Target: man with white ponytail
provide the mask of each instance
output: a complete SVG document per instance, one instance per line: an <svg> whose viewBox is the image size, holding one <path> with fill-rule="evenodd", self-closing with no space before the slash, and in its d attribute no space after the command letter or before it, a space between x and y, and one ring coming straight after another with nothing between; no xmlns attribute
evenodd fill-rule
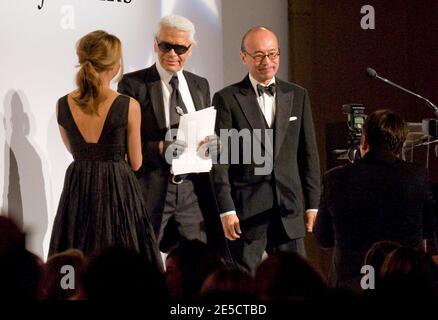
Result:
<svg viewBox="0 0 438 320"><path fill-rule="evenodd" d="M165 252L169 247L183 239L197 239L203 242L217 240L226 243L216 215L217 209L209 174L190 174L182 176L174 176L171 172L171 163L165 153L178 157L184 150L185 146L182 141L166 139L166 134L169 130L178 128L179 118L183 113L191 113L211 106L209 84L207 80L183 69L186 60L191 56L195 46L195 28L192 22L184 17L176 15L164 16L160 21L154 40L154 49L157 59L156 63L148 68L125 74L117 90L140 101L142 116L142 133L143 163L138 175L142 185L148 211L151 215L161 250ZM211 156L216 156L218 151L218 141L217 136L206 137Z"/></svg>

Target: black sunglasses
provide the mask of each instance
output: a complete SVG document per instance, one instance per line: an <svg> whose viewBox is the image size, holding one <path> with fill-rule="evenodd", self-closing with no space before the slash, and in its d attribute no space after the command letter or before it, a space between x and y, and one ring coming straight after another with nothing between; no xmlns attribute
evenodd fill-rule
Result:
<svg viewBox="0 0 438 320"><path fill-rule="evenodd" d="M188 46L173 44L171 44L167 42L160 42L160 44L156 38L158 48L164 53L167 53L173 49L176 54L179 55L185 54L190 48L191 46L191 44Z"/></svg>

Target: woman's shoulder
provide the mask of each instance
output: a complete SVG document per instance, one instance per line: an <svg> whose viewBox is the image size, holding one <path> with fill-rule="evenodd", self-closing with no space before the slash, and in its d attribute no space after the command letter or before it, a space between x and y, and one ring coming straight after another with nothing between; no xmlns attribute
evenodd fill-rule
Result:
<svg viewBox="0 0 438 320"><path fill-rule="evenodd" d="M124 103L128 104L128 108L131 109L136 109L140 107L139 102L135 99L127 95L118 93L117 99L118 99Z"/></svg>
<svg viewBox="0 0 438 320"><path fill-rule="evenodd" d="M73 91L69 92L57 99L59 100L57 101L58 105L62 105L67 106L74 104L75 104L74 97L75 99L78 95L77 89Z"/></svg>

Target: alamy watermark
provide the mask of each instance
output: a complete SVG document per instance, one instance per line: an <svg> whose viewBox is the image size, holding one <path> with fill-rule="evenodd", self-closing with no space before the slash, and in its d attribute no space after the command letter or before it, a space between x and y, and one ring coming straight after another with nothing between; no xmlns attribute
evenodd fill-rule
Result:
<svg viewBox="0 0 438 320"><path fill-rule="evenodd" d="M375 10L373 6L369 5L365 5L361 7L360 13L365 15L361 18L360 25L363 30L374 30L375 28Z"/></svg>
<svg viewBox="0 0 438 320"><path fill-rule="evenodd" d="M75 290L75 270L73 266L71 265L63 265L60 270L61 275L62 274L66 274L61 278L60 283L60 285L63 290Z"/></svg>
<svg viewBox="0 0 438 320"><path fill-rule="evenodd" d="M240 164L252 164L254 167L254 175L268 175L273 171L274 148L274 133L273 129L252 129L254 130L244 129L240 130L234 129L219 129L220 152L217 158L210 156L213 164L227 165ZM178 129L171 129L166 132L165 141L171 142L177 139L184 141L187 146L197 146L200 152L204 152L205 148L199 148L201 144L197 141L203 141L204 137L199 137L196 130L196 124L189 124L185 137L183 131L178 133ZM171 144L164 152L166 161L170 166L175 158L174 148Z"/></svg>
<svg viewBox="0 0 438 320"><path fill-rule="evenodd" d="M362 290L375 289L375 270L373 266L369 265L363 265L360 271L363 276L361 277L360 284Z"/></svg>

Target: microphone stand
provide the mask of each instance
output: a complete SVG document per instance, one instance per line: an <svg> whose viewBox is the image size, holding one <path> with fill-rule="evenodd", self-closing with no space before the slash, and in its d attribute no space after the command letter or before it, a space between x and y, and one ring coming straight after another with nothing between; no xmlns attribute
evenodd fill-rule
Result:
<svg viewBox="0 0 438 320"><path fill-rule="evenodd" d="M416 93L413 92L393 82L376 74L376 78L385 82L405 92L415 96L425 101L427 106L429 106L433 111L438 118L438 107L435 105L429 100Z"/></svg>
<svg viewBox="0 0 438 320"><path fill-rule="evenodd" d="M366 73L369 77L378 79L398 89L414 96L424 101L429 108L431 108L435 115L435 119L423 119L422 123L423 131L424 133L433 137L438 137L438 107L429 100L416 93L413 92L391 81L378 75L376 71L371 68L367 68Z"/></svg>

